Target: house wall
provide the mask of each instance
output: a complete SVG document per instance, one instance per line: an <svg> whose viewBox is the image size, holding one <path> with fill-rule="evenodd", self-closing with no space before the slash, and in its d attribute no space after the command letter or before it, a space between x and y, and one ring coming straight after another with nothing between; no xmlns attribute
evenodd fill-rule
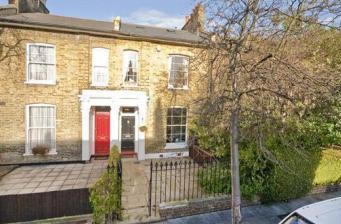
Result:
<svg viewBox="0 0 341 224"><path fill-rule="evenodd" d="M195 70L191 68L189 76L189 90L168 90L168 82L169 54L179 54L191 56L195 56L199 50L185 46L169 45L144 41L135 41L91 36L87 35L80 35L33 30L19 30L12 28L6 28L2 39L12 43L15 38L22 40L21 51L19 55L0 62L0 163L37 162L49 160L57 161L81 160L81 116L79 96L82 90L89 89L116 90L134 90L145 91L150 98L148 107L146 139L146 153L165 152L164 148L166 141L166 118L167 108L171 106L186 106L189 111L189 119L191 119L196 106L194 101L197 97L206 93L206 81L204 73L200 73L201 67L195 64ZM44 157L40 156L24 156L26 135L25 126L25 105L36 103L55 104L57 109L56 122L57 155ZM47 43L56 45L56 60L57 66L56 85L39 85L25 84L26 78L26 43ZM91 55L93 47L102 47L110 49L109 87L100 88L91 86L92 75L91 70ZM127 49L137 50L139 54L139 68L138 87L124 87L123 82L123 51Z"/></svg>

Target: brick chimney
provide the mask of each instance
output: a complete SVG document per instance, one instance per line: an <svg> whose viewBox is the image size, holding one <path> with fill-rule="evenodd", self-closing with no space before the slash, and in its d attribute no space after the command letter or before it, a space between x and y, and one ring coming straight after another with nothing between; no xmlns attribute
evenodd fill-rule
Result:
<svg viewBox="0 0 341 224"><path fill-rule="evenodd" d="M190 16L186 16L185 20L185 24L182 29L198 35L203 32L204 32L205 22L205 10L202 4L198 3L196 6L193 10L192 14Z"/></svg>
<svg viewBox="0 0 341 224"><path fill-rule="evenodd" d="M46 1L48 0L8 0L8 2L9 4L14 6L17 8L17 12L20 13L29 13L36 12L48 14L49 12L49 11L46 6Z"/></svg>

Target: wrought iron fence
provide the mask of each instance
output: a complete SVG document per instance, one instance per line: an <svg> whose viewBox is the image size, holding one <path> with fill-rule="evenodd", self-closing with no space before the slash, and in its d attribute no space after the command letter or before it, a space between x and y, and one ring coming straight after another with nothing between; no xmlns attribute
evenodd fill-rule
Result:
<svg viewBox="0 0 341 224"><path fill-rule="evenodd" d="M221 195L225 195L229 193L229 186L227 176L228 172L224 165L214 160L197 163L190 159L186 160L176 161L155 161L150 163L149 196L148 206L149 210L149 215L156 215L160 204L166 202L178 201L209 197Z"/></svg>

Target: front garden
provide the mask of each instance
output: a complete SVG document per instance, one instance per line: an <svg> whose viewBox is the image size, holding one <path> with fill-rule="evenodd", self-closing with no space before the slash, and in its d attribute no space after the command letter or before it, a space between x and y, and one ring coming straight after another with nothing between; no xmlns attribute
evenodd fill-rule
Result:
<svg viewBox="0 0 341 224"><path fill-rule="evenodd" d="M340 94L336 94L335 98L330 99L329 101L317 106L303 116L288 116L285 121L279 121L275 119L268 120L264 119L256 125L248 121L254 120L247 114L243 114L244 120L241 121L240 162L240 173L241 189L243 197L252 200L260 200L264 202L283 201L303 196L318 186L341 184L341 149L336 145L341 145L341 99ZM207 191L218 191L226 193L231 193L230 162L230 155L229 150L230 142L228 129L219 128L209 129L201 124L193 126L191 131L198 139L198 144L216 157L223 166L222 176L212 176L203 170L199 175L201 185Z"/></svg>

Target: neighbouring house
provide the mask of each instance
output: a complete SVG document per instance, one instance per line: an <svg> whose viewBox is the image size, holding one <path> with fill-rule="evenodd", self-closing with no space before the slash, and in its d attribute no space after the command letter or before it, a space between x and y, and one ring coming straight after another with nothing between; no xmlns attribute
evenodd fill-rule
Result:
<svg viewBox="0 0 341 224"><path fill-rule="evenodd" d="M45 0L9 0L9 4L0 8L0 27L3 31L1 38L9 43L19 40L18 54L1 62L0 67L0 163L26 163L52 161L88 161L93 156L108 155L110 148L115 144L124 156L135 156L140 160L164 157L187 156L188 126L196 109L195 99L207 93L206 77L202 69L203 65L194 63L194 57L200 49L201 35L204 25L204 11L201 5L196 7L182 29L169 29L124 23L118 16L112 22L98 21L53 15L49 14ZM48 155L43 156L34 154L44 149Z"/></svg>

